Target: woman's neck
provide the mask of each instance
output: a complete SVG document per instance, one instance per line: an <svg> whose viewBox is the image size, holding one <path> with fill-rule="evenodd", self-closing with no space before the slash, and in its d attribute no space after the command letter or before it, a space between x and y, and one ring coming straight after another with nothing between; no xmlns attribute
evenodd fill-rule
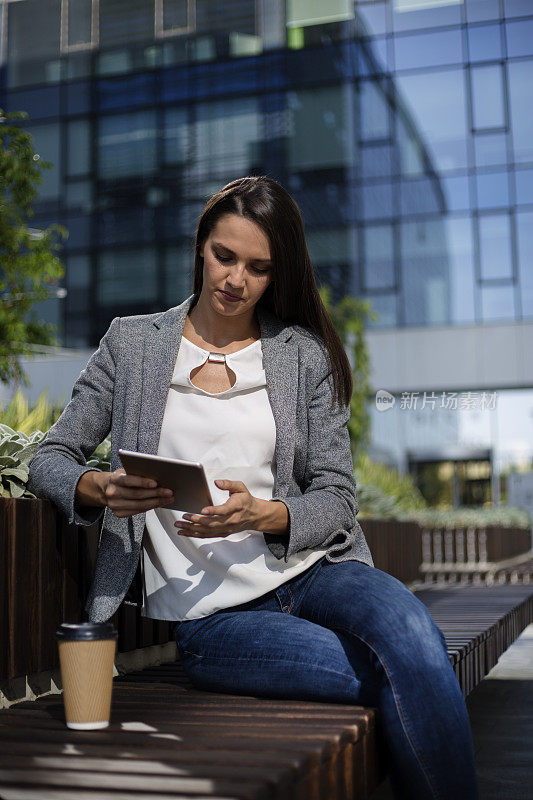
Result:
<svg viewBox="0 0 533 800"><path fill-rule="evenodd" d="M236 344L241 348L260 338L260 328L254 314L236 317L223 317L203 307L200 299L187 315L183 332L185 336L201 346L208 345L210 349L218 349L222 350Z"/></svg>

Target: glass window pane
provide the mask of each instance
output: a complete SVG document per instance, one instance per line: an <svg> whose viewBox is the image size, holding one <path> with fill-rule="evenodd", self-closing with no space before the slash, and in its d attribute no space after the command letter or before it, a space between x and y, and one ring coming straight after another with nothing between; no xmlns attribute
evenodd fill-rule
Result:
<svg viewBox="0 0 533 800"><path fill-rule="evenodd" d="M167 248L164 253L164 295L165 305L174 306L182 302L192 293L193 279L194 257L193 247L185 244Z"/></svg>
<svg viewBox="0 0 533 800"><path fill-rule="evenodd" d="M186 28L187 26L187 12L188 0L162 0L163 4L163 30Z"/></svg>
<svg viewBox="0 0 533 800"><path fill-rule="evenodd" d="M85 174L90 172L90 150L91 146L90 125L89 120L77 120L69 123L67 130L67 141L68 145L67 156L67 173L72 176Z"/></svg>
<svg viewBox="0 0 533 800"><path fill-rule="evenodd" d="M389 177L392 173L392 149L389 142L374 144L368 144L360 149L360 161L361 177L366 178Z"/></svg>
<svg viewBox="0 0 533 800"><path fill-rule="evenodd" d="M215 186L220 180L229 180L237 175L246 175L259 164L261 141L261 120L257 97L233 100L198 104L196 108L196 119L190 126L189 136L194 147L188 167L188 178L190 185L195 187L195 195L210 191L209 186ZM195 185L195 181L200 181L202 185Z"/></svg>
<svg viewBox="0 0 533 800"><path fill-rule="evenodd" d="M211 0L196 0L195 4L196 28L197 32L237 32L251 34L256 34L255 21L255 0L234 0L221 6ZM223 7L223 13L220 12Z"/></svg>
<svg viewBox="0 0 533 800"><path fill-rule="evenodd" d="M513 275L511 240L511 230L509 217L506 213L499 215L479 216L479 240L481 275L482 280L493 279L509 278Z"/></svg>
<svg viewBox="0 0 533 800"><path fill-rule="evenodd" d="M396 327L398 323L397 314L397 294L385 294L373 295L369 293L364 295L364 299L370 301L372 306L372 310L376 312L380 317L375 321L367 321L368 328L375 328Z"/></svg>
<svg viewBox="0 0 533 800"><path fill-rule="evenodd" d="M99 3L99 35L100 45L104 47L135 42L153 38L155 21L154 16L154 0L105 0Z"/></svg>
<svg viewBox="0 0 533 800"><path fill-rule="evenodd" d="M86 213L90 213L92 209L92 182L85 180L80 181L70 182L66 184L66 191L65 198L67 206L84 210Z"/></svg>
<svg viewBox="0 0 533 800"><path fill-rule="evenodd" d="M507 163L507 135L503 133L490 133L488 134L478 134L474 136L474 143L475 163L476 167L492 166L503 165Z"/></svg>
<svg viewBox="0 0 533 800"><path fill-rule="evenodd" d="M16 86L43 83L44 73L49 70L49 65L58 59L60 46L60 14L61 0L24 0L24 2L7 3L8 22L7 27L8 85L12 87Z"/></svg>
<svg viewBox="0 0 533 800"><path fill-rule="evenodd" d="M50 200L58 197L60 192L60 128L58 123L53 124L33 125L25 126L27 131L32 135L34 151L43 161L49 161L53 166L49 169L44 169L42 173L42 181L38 188L38 198L41 200Z"/></svg>
<svg viewBox="0 0 533 800"><path fill-rule="evenodd" d="M157 276L155 252L151 249L136 248L124 250L114 250L101 253L98 260L98 301L101 306L127 305L133 303L146 304L157 300Z"/></svg>
<svg viewBox="0 0 533 800"><path fill-rule="evenodd" d="M167 109L164 118L164 159L166 163L171 163L182 164L186 162L188 157L188 128L187 109Z"/></svg>
<svg viewBox="0 0 533 800"><path fill-rule="evenodd" d="M496 172L494 173L478 173L476 177L477 201L477 207L482 209L491 208L505 207L509 205L509 181L507 172Z"/></svg>
<svg viewBox="0 0 533 800"><path fill-rule="evenodd" d="M469 57L471 62L486 61L492 61L500 59L502 55L501 29L499 25L484 25L482 26L469 26L468 31Z"/></svg>
<svg viewBox="0 0 533 800"><path fill-rule="evenodd" d="M522 212L517 214L518 262L519 266L518 273L519 274L522 314L525 317L533 317L533 212Z"/></svg>
<svg viewBox="0 0 533 800"><path fill-rule="evenodd" d="M294 169L307 169L346 165L349 160L349 152L350 132L349 127L350 110L347 106L346 95L340 86L290 93L289 104L292 123L291 128L293 133L289 141L289 164ZM311 129L314 136L308 135Z"/></svg>
<svg viewBox="0 0 533 800"><path fill-rule="evenodd" d="M67 289L69 293L75 289L81 289L88 290L91 284L91 268L90 257L87 255L69 255L66 265L65 272L65 280Z"/></svg>
<svg viewBox="0 0 533 800"><path fill-rule="evenodd" d="M312 263L315 267L331 266L335 264L355 264L357 260L357 230L351 226L342 228L333 228L314 230L310 230L306 236Z"/></svg>
<svg viewBox="0 0 533 800"><path fill-rule="evenodd" d="M472 94L473 104L472 102L473 125L475 130L505 127L505 115L502 66L496 65L481 67L475 67L470 70Z"/></svg>
<svg viewBox="0 0 533 800"><path fill-rule="evenodd" d="M386 0L374 0L374 2L362 4L355 2L355 15L358 31L361 36L369 34L374 35L384 34L387 30L387 9Z"/></svg>
<svg viewBox="0 0 533 800"><path fill-rule="evenodd" d="M364 257L364 285L366 289L394 288L395 283L394 270L394 235L392 225L384 226L368 226L363 229Z"/></svg>
<svg viewBox="0 0 533 800"><path fill-rule="evenodd" d="M532 12L530 0L504 0L504 12L506 17L525 16L530 16Z"/></svg>
<svg viewBox="0 0 533 800"><path fill-rule="evenodd" d="M394 216L393 189L392 184L388 183L367 183L362 185L361 189L362 209L362 215L364 220L379 219L386 219Z"/></svg>
<svg viewBox="0 0 533 800"><path fill-rule="evenodd" d="M409 325L444 324L449 320L450 312L449 261L446 226L442 220L430 220L404 223L401 230L401 253L402 295L405 323Z"/></svg>
<svg viewBox="0 0 533 800"><path fill-rule="evenodd" d="M99 176L103 178L120 177L132 175L141 175L153 172L156 164L156 139L155 116L153 110L99 118L98 150Z"/></svg>
<svg viewBox="0 0 533 800"><path fill-rule="evenodd" d="M378 139L387 139L390 135L390 101L386 94L382 83L375 81L365 81L360 84L359 100L360 104L359 119L361 141L370 141Z"/></svg>
<svg viewBox="0 0 533 800"><path fill-rule="evenodd" d="M514 158L516 162L533 161L533 138L532 134L533 126L533 104L531 100L531 92L533 68L533 60L519 62L509 62L508 67L510 103L513 140L514 146Z"/></svg>
<svg viewBox="0 0 533 800"><path fill-rule="evenodd" d="M418 0L414 2L410 0L393 0L392 6L393 18L393 26L396 31L409 30L461 24L461 3L448 3L442 4L435 0Z"/></svg>
<svg viewBox="0 0 533 800"><path fill-rule="evenodd" d="M466 132L466 108L463 71L456 69L412 75L399 75L396 80L399 90L399 103L404 104L411 117L421 139L425 142L430 162L437 171L456 170L467 166Z"/></svg>
<svg viewBox="0 0 533 800"><path fill-rule="evenodd" d="M475 277L472 222L470 217L446 218L446 247L449 259L450 269L451 311L453 322L457 324L475 323L475 301L474 297Z"/></svg>
<svg viewBox="0 0 533 800"><path fill-rule="evenodd" d="M465 0L466 17L468 22L473 22L487 20L495 20L499 19L500 13L499 4L499 0Z"/></svg>
<svg viewBox="0 0 533 800"><path fill-rule="evenodd" d="M461 63L463 59L462 48L461 29L446 31L440 31L407 36L398 36L395 40L395 62L397 70L401 70Z"/></svg>
<svg viewBox="0 0 533 800"><path fill-rule="evenodd" d="M516 184L516 200L518 205L529 204L533 204L533 170L517 170L515 174Z"/></svg>
<svg viewBox="0 0 533 800"><path fill-rule="evenodd" d="M510 22L506 24L507 38L507 48L509 57L516 57L533 55L533 19L523 20ZM530 13L533 9L532 6Z"/></svg>
<svg viewBox="0 0 533 800"><path fill-rule="evenodd" d="M516 319L515 306L515 288L513 284L502 286L484 286L480 287L481 297L481 310L483 322L501 321L513 321Z"/></svg>
<svg viewBox="0 0 533 800"><path fill-rule="evenodd" d="M440 179L440 184L444 193L445 201L445 208L449 211L470 210L470 203L469 180L468 175L460 175L458 176L444 177Z"/></svg>
<svg viewBox="0 0 533 800"><path fill-rule="evenodd" d="M92 5L93 0L68 0L68 46L91 43L91 27Z"/></svg>

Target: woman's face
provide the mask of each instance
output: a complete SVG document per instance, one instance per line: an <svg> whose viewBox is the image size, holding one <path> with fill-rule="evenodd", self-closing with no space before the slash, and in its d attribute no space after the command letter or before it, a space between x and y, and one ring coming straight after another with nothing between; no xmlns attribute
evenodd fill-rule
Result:
<svg viewBox="0 0 533 800"><path fill-rule="evenodd" d="M236 214L228 214L221 217L199 251L203 259L203 279L202 294L216 312L229 316L237 316L252 311L272 280L273 267L271 258L269 241L264 231L255 223Z"/></svg>

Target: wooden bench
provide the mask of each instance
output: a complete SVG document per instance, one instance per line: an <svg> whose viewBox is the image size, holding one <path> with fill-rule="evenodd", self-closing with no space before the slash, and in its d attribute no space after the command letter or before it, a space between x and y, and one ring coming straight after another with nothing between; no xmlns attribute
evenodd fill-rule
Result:
<svg viewBox="0 0 533 800"><path fill-rule="evenodd" d="M289 700L285 701L197 691L192 687L178 662L115 678L111 726L104 731L74 732L65 728L62 701L58 695L50 695L0 711L0 797L4 800L165 800L172 798L262 800L343 800L368 797L386 773L377 714L373 709L343 704ZM430 586L417 592L446 636L451 661L465 696L479 683L533 617L533 587L524 585L497 585L490 587L460 586Z"/></svg>

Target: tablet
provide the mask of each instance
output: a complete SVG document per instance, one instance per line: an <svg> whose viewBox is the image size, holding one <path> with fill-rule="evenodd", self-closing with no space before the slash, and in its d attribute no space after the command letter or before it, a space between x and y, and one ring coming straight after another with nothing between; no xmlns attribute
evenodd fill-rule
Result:
<svg viewBox="0 0 533 800"><path fill-rule="evenodd" d="M214 505L203 465L197 462L192 462L132 451L119 449L118 453L124 468L127 474L145 477L157 481L159 487L173 489L175 498L169 503L160 507L190 513L200 513L203 507Z"/></svg>

